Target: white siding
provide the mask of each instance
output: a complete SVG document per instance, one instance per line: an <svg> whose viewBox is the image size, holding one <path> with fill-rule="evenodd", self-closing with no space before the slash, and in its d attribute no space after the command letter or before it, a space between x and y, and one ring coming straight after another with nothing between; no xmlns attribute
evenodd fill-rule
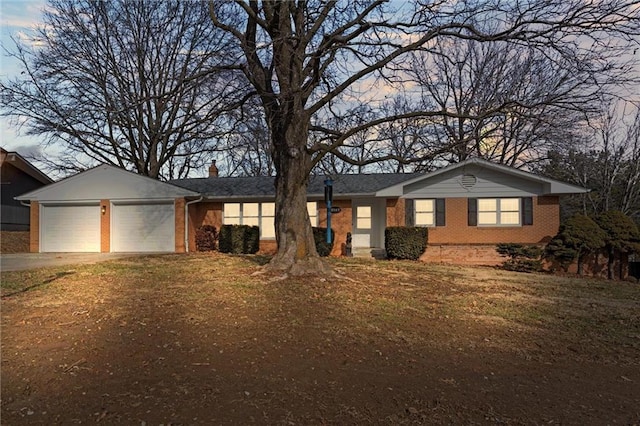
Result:
<svg viewBox="0 0 640 426"><path fill-rule="evenodd" d="M545 192L541 183L493 170L476 166L470 166L463 168L455 169L450 172L446 172L423 181L419 181L404 187L404 195L409 198L450 198L459 197L463 198L488 197L515 197L534 196ZM474 175L477 182L471 188L463 186L463 179L464 175Z"/></svg>
<svg viewBox="0 0 640 426"><path fill-rule="evenodd" d="M166 183L109 166L103 165L38 189L28 194L27 199L43 202L77 201L78 202L103 199L118 200L150 200L173 199L198 194Z"/></svg>
<svg viewBox="0 0 640 426"><path fill-rule="evenodd" d="M100 207L96 204L91 205L41 205L40 220L41 233L40 252L100 252Z"/></svg>
<svg viewBox="0 0 640 426"><path fill-rule="evenodd" d="M112 210L111 235L112 233L111 252L175 252L175 208L173 203L155 203L153 204L114 204Z"/></svg>

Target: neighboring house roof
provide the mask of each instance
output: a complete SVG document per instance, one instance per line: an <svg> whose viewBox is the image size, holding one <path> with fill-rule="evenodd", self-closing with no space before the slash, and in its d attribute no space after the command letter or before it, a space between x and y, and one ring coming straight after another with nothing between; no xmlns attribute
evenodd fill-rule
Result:
<svg viewBox="0 0 640 426"><path fill-rule="evenodd" d="M274 177L259 176L257 177L219 177L199 178L172 180L170 183L199 193L208 199L251 198L273 198L275 194ZM374 196L379 191L389 186L406 181L421 175L416 173L406 174L349 174L332 176L334 197L353 197ZM311 176L307 191L308 196L312 198L317 197L321 199L324 195L324 181L328 176Z"/></svg>
<svg viewBox="0 0 640 426"><path fill-rule="evenodd" d="M0 167L6 162L10 164L23 172L44 184L48 184L54 181L33 165L18 153L13 151L8 151L0 147Z"/></svg>
<svg viewBox="0 0 640 426"><path fill-rule="evenodd" d="M184 197L195 197L200 195L190 190L127 171L114 166L106 165L101 165L96 167L19 196L14 199L44 202L67 201L77 202L101 200L102 199L130 201L141 200L163 200Z"/></svg>

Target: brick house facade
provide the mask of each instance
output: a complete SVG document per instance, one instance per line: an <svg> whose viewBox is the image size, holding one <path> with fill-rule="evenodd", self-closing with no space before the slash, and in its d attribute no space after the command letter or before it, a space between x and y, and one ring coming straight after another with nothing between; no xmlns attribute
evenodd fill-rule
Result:
<svg viewBox="0 0 640 426"><path fill-rule="evenodd" d="M333 176L333 206L340 210L332 215L335 243L331 255L338 256L344 253L347 234L351 232L354 251L379 251L384 249L384 230L390 226L425 226L429 228L428 248L421 259L426 261L483 264L495 264L501 261L495 250L496 243L544 244L557 232L559 225L559 198L564 194L586 192L585 189L479 159L472 159L425 174L366 174ZM274 230L275 194L273 177L217 177L217 168L211 167L211 177L175 180L166 184L110 166L103 165L16 198L31 204L31 248L32 252L79 251L110 252L137 251L178 252L196 251L195 235L198 228L204 225L242 224L259 225L261 234L260 251L272 254L277 249ZM327 227L327 210L324 200L324 176L312 176L309 181L307 210L313 226Z"/></svg>

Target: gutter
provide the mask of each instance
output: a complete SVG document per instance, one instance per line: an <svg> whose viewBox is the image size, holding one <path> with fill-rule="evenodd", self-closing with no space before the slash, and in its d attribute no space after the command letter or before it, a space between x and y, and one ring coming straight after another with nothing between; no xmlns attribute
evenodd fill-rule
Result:
<svg viewBox="0 0 640 426"><path fill-rule="evenodd" d="M188 211L189 205L197 203L202 201L204 196L200 196L198 199L190 201L185 203L185 226L184 238L185 246L185 252L188 253L189 251L189 239L188 230L189 220Z"/></svg>

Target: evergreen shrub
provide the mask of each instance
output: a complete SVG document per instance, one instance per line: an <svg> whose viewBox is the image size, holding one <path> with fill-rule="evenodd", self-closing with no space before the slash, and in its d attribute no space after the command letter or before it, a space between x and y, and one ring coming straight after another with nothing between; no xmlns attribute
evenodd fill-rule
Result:
<svg viewBox="0 0 640 426"><path fill-rule="evenodd" d="M331 242L330 244L326 242L326 238L327 228L319 227L313 227L313 233L316 250L318 254L322 257L329 256L333 248L335 240L335 233L333 229L331 231Z"/></svg>
<svg viewBox="0 0 640 426"><path fill-rule="evenodd" d="M387 227L385 230L385 247L388 259L398 259L417 260L426 250L428 239L428 228L424 227Z"/></svg>
<svg viewBox="0 0 640 426"><path fill-rule="evenodd" d="M542 262L540 258L543 252L543 249L534 245L525 245L514 243L501 243L496 246L496 251L502 256L510 258L502 264L503 269L521 272L536 272L542 270Z"/></svg>
<svg viewBox="0 0 640 426"><path fill-rule="evenodd" d="M241 254L255 254L259 249L259 226L239 225L222 225L219 234L219 251L224 253Z"/></svg>

